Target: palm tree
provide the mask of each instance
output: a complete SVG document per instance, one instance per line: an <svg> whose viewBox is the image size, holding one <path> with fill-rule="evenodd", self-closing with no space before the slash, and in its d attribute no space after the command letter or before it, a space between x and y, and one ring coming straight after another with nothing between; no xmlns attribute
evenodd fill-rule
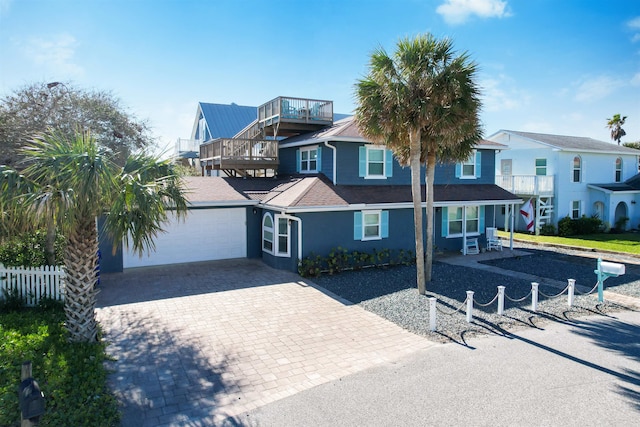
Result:
<svg viewBox="0 0 640 427"><path fill-rule="evenodd" d="M465 52L456 56L451 39L438 40L429 33L412 39L403 39L398 42L396 51L391 58L382 48L378 48L371 56L368 75L356 83L357 107L355 117L361 132L371 141L387 145L401 164L410 166L417 262L417 286L420 294L426 293L426 282L431 280L433 237L433 184L436 161L456 161L468 158L475 144L482 136L478 115L480 107L479 90L475 83L477 67ZM421 165L426 162L427 247L425 256L423 241L422 198L420 181Z"/></svg>
<svg viewBox="0 0 640 427"><path fill-rule="evenodd" d="M66 325L72 341L92 342L96 340L98 331L95 317L96 289L98 262L98 232L95 217L106 215L105 230L116 243L124 241L139 253L154 248L153 239L161 230L161 224L167 220L169 210L174 208L178 218L186 214L186 199L181 180L172 171L171 163L143 153L130 156L123 167L117 166L112 160L114 154L107 149L100 147L88 133L79 133L71 140L60 133L49 133L36 138L23 150L27 164L21 182L28 182L22 193L15 188L15 181L4 180L2 184L8 187L14 181L12 201L24 208L25 212L43 220L54 221L68 241L63 259L67 275L65 294Z"/></svg>
<svg viewBox="0 0 640 427"><path fill-rule="evenodd" d="M622 128L628 116L623 116L622 118L620 114L616 114L611 118L607 120L607 126L611 131L611 139L615 141L620 145L620 141L622 137L626 135L626 132Z"/></svg>

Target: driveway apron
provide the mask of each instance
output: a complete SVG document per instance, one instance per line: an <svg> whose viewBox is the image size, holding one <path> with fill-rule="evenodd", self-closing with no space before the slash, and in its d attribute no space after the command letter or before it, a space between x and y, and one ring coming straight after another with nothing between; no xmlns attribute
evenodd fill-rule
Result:
<svg viewBox="0 0 640 427"><path fill-rule="evenodd" d="M436 345L315 286L292 273L269 268L258 260L238 259L200 263L135 269L101 276L97 315L102 326L108 352L114 359L109 383L123 406L122 426L202 425L233 424L237 415L318 385L382 364L395 361L416 351Z"/></svg>

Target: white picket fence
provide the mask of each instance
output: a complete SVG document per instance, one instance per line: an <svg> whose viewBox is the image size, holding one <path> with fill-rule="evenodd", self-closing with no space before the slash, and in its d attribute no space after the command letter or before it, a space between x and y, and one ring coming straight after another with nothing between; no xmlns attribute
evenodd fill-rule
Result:
<svg viewBox="0 0 640 427"><path fill-rule="evenodd" d="M0 263L0 299L12 292L17 292L17 295L24 301L27 306L36 306L42 298L49 298L57 300L64 300L65 273L62 267L58 266L22 267L6 267Z"/></svg>

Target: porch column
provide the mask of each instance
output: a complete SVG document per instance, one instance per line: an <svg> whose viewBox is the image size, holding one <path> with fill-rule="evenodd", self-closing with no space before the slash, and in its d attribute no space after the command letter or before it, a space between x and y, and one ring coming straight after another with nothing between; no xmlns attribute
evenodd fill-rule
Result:
<svg viewBox="0 0 640 427"><path fill-rule="evenodd" d="M515 217L514 212L515 214L515 204L512 204L511 207L510 212L511 210L510 219L511 226L510 229L510 250L513 250L513 246L514 228Z"/></svg>

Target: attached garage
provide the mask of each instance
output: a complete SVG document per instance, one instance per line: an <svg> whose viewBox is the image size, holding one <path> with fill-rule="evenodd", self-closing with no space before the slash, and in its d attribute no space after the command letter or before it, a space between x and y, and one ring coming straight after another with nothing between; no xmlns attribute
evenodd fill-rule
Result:
<svg viewBox="0 0 640 427"><path fill-rule="evenodd" d="M214 260L247 257L247 249L246 207L231 208L190 209L185 220L179 221L173 218L162 227L167 231L158 235L155 240L156 250L141 257L127 250L123 250L123 268L128 268Z"/></svg>

